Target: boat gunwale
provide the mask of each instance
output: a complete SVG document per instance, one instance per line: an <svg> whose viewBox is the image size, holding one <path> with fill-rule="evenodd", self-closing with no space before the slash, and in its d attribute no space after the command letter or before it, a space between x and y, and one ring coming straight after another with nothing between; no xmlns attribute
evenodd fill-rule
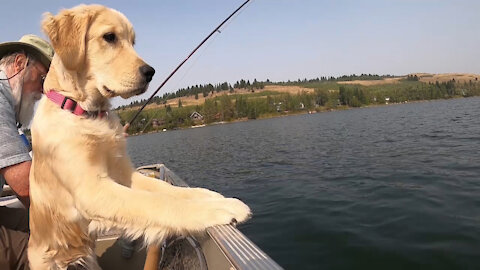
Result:
<svg viewBox="0 0 480 270"><path fill-rule="evenodd" d="M207 228L206 231L209 236L232 265L237 269L252 269L270 270L284 269L272 259L234 226L230 224L225 224ZM176 186L189 187L187 183L164 165L165 164L154 164L152 165L142 166L137 168L137 171L154 169L159 171L159 179L167 182Z"/></svg>

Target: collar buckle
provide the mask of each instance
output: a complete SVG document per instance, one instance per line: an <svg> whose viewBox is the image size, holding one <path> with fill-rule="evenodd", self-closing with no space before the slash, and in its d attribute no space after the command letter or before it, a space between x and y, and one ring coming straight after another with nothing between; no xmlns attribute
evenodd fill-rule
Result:
<svg viewBox="0 0 480 270"><path fill-rule="evenodd" d="M74 111L77 105L77 102L74 100L68 97L65 97L62 102L61 107L60 105L61 109L63 109L68 110L72 112Z"/></svg>

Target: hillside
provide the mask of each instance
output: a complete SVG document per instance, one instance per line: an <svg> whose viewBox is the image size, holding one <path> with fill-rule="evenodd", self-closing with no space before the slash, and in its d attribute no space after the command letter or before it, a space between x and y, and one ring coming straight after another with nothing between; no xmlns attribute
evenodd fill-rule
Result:
<svg viewBox="0 0 480 270"><path fill-rule="evenodd" d="M413 76L417 76L420 82L430 83L434 83L438 81L439 83L446 82L453 80L457 81L462 83L472 81L476 81L480 80L480 74L451 73L439 74L421 73L412 73L404 76L393 78L387 78L380 80L361 80L349 81L337 82L340 84L357 84L367 86L389 84L399 83L400 81L406 79L407 75Z"/></svg>
<svg viewBox="0 0 480 270"><path fill-rule="evenodd" d="M242 89L236 89L232 92L217 92L205 98L200 96L197 100L194 95L178 98L171 99L167 101L167 105L176 106L178 105L178 101L180 98L183 105L184 106L200 105L204 103L207 98L215 98L225 94L230 96L235 95L249 95L253 93L249 90L244 88ZM270 85L266 85L263 89L254 91L257 93L272 92L285 93L296 94L303 91L311 93L314 89L297 86L288 86ZM155 106L159 108L159 105Z"/></svg>
<svg viewBox="0 0 480 270"><path fill-rule="evenodd" d="M446 82L451 80L455 80L457 82L463 83L471 81L473 82L477 81L477 83L480 79L480 74L453 73L437 74L421 73L414 73L409 75L416 75L418 76L420 81L423 82L429 83L442 82Z"/></svg>
<svg viewBox="0 0 480 270"><path fill-rule="evenodd" d="M161 104L151 103L144 108L147 109L163 108L167 105L174 106L178 106L179 100L181 100L183 106L193 106L200 105L204 104L206 99L216 98L225 95L233 96L234 95L250 95L252 94L251 90L243 88L237 88L232 92L216 92L207 97L198 97L198 99L195 98L195 95L190 95L182 97L176 98L168 99L165 104ZM263 89L253 92L258 94L262 93L271 92L285 93L296 94L303 91L309 93L313 92L315 89L298 86L294 86L268 85ZM126 110L137 110L142 105L137 105L123 109Z"/></svg>
<svg viewBox="0 0 480 270"><path fill-rule="evenodd" d="M412 73L404 76L390 77L372 80L360 80L336 81L337 84L342 85L352 85L371 86L397 84L404 80L409 76L418 76L418 81L426 83L433 83L437 82L442 83L453 80L459 83L479 82L480 78L480 74L454 73L437 74L423 73ZM191 95L187 95L182 97L169 98L166 102L160 105L160 104L151 103L146 107L151 109L161 107L165 105L177 106L180 99L184 107L185 106L191 106L200 105L204 103L207 98L214 98L225 94L232 95L242 94L247 95L252 94L251 89L243 88L234 88L233 92L214 92L207 97ZM300 83L296 82L286 83L282 82L265 85L263 89L256 89L255 92L259 93L271 91L275 92L284 93L296 94L303 91L310 93L315 90L301 82ZM142 102L137 105L124 108L127 110L140 108L139 107L144 103ZM335 86L332 90L336 90Z"/></svg>
<svg viewBox="0 0 480 270"><path fill-rule="evenodd" d="M299 113L309 113L358 107L370 105L381 105L423 100L476 96L480 95L480 75L455 73L447 74L412 73L405 76L377 75L368 74L343 76L337 78L329 77L283 82L259 82L255 80L253 85L243 80L236 83L233 87L227 83L214 85L194 86L171 93L166 94L162 97L156 97L153 102L146 107L129 131L133 133L144 132L220 122L271 117ZM144 101L136 101L129 105L115 109L123 122L129 120Z"/></svg>

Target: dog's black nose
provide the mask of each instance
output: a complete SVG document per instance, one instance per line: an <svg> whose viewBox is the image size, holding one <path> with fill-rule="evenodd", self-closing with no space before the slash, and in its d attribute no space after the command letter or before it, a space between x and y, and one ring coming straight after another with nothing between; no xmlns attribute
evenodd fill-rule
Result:
<svg viewBox="0 0 480 270"><path fill-rule="evenodd" d="M140 67L140 72L145 78L147 82L149 82L151 81L153 76L155 73L155 69L148 65L143 65L145 66Z"/></svg>

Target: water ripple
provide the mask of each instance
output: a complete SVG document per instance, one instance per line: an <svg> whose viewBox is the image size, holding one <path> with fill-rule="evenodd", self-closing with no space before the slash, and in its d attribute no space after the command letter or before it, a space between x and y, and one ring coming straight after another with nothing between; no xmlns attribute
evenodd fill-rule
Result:
<svg viewBox="0 0 480 270"><path fill-rule="evenodd" d="M283 266L289 269L479 269L480 217L480 98L469 98L314 114L213 126L197 129L175 131L128 138L128 148L135 165L163 162L192 185L210 188L231 196L239 197L252 207L254 215L252 220L241 226L241 230Z"/></svg>

